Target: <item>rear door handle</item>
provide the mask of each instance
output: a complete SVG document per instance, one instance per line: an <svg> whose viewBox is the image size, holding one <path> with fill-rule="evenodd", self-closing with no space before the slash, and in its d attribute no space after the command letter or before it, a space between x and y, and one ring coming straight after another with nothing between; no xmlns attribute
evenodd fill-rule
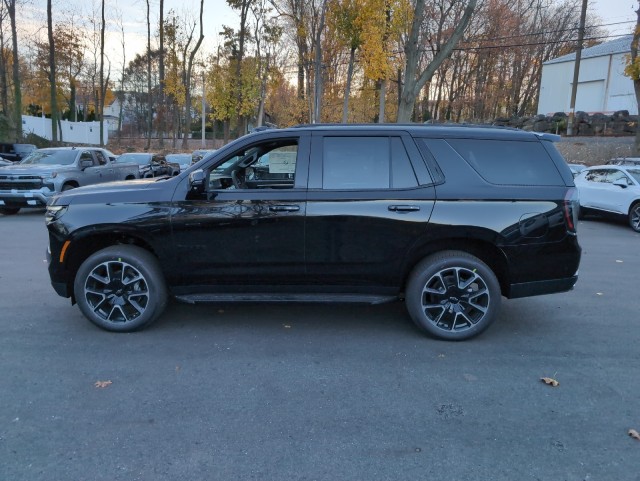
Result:
<svg viewBox="0 0 640 481"><path fill-rule="evenodd" d="M270 211L279 212L295 212L300 210L300 207L297 205L273 205L268 207Z"/></svg>
<svg viewBox="0 0 640 481"><path fill-rule="evenodd" d="M396 212L406 212L419 211L420 207L416 205L388 205L388 210Z"/></svg>

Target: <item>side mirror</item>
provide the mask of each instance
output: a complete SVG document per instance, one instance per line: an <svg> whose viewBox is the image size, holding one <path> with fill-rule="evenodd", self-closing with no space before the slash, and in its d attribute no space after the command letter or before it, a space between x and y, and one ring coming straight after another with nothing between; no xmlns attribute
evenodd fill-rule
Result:
<svg viewBox="0 0 640 481"><path fill-rule="evenodd" d="M82 170L83 170L94 165L92 160L88 159L84 159L80 161L80 166Z"/></svg>
<svg viewBox="0 0 640 481"><path fill-rule="evenodd" d="M628 183L626 179L619 179L615 181L612 184L625 189L628 187Z"/></svg>
<svg viewBox="0 0 640 481"><path fill-rule="evenodd" d="M189 174L189 184L191 192L199 193L203 193L205 191L206 173L201 169L197 169Z"/></svg>

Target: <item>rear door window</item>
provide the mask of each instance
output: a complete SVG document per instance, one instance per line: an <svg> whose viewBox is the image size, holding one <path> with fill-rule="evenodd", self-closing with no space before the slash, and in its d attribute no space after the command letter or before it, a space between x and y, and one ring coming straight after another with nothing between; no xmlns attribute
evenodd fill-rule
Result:
<svg viewBox="0 0 640 481"><path fill-rule="evenodd" d="M482 177L487 181L494 184L515 185L564 185L564 182L557 168L540 142L472 139L447 139L447 143Z"/></svg>
<svg viewBox="0 0 640 481"><path fill-rule="evenodd" d="M400 137L374 136L348 136L334 137L328 136L323 138L323 173L322 189L346 190L402 188L410 188L418 186L417 178L406 150Z"/></svg>

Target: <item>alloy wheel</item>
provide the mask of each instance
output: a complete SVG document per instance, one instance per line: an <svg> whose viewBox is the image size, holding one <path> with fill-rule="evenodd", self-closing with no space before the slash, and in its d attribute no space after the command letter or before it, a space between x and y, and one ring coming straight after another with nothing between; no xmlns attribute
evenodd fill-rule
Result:
<svg viewBox="0 0 640 481"><path fill-rule="evenodd" d="M473 270L457 267L451 267L439 271L429 278L422 291L422 308L429 322L438 328L448 331L463 331L471 328L483 319L488 310L491 298L486 282Z"/></svg>
<svg viewBox="0 0 640 481"><path fill-rule="evenodd" d="M105 321L111 323L127 323L135 320L144 313L149 303L149 284L140 271L128 263L119 260L103 262L92 269L86 279L84 287L84 295L89 308L98 316Z"/></svg>

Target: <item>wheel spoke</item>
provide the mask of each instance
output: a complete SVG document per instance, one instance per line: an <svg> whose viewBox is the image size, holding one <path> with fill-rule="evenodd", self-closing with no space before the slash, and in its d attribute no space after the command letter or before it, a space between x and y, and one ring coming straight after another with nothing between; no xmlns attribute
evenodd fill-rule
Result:
<svg viewBox="0 0 640 481"><path fill-rule="evenodd" d="M109 278L108 271L107 272L107 277L101 276L95 270L90 273L89 277L94 279L98 281L100 283L105 285L109 284L110 280Z"/></svg>

